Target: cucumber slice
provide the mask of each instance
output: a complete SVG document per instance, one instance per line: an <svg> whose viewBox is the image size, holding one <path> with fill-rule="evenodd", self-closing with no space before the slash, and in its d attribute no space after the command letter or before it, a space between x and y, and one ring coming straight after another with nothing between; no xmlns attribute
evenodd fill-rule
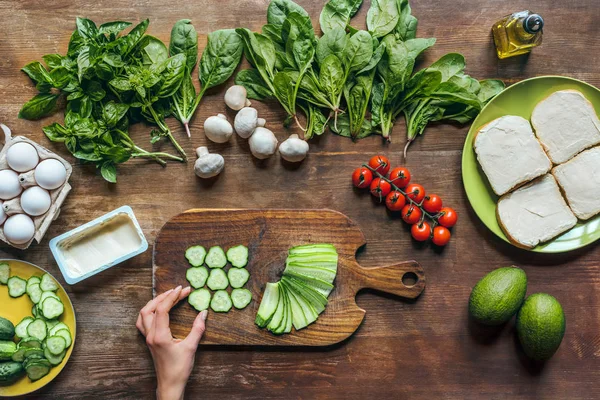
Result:
<svg viewBox="0 0 600 400"><path fill-rule="evenodd" d="M244 268L233 268L233 267L228 270L227 275L231 287L236 289L241 288L246 284L249 279L250 275L248 271Z"/></svg>
<svg viewBox="0 0 600 400"><path fill-rule="evenodd" d="M53 297L48 297L41 303L42 305L41 309L43 316L47 319L54 319L60 317L64 312L64 307L63 303L59 300Z"/></svg>
<svg viewBox="0 0 600 400"><path fill-rule="evenodd" d="M209 274L207 269L204 267L191 267L186 272L186 278L190 284L193 288L198 289L205 285Z"/></svg>
<svg viewBox="0 0 600 400"><path fill-rule="evenodd" d="M248 248L243 245L239 245L228 249L227 254L227 259L231 264L232 266L241 268L247 265L248 259Z"/></svg>
<svg viewBox="0 0 600 400"><path fill-rule="evenodd" d="M27 334L27 328L30 323L35 319L31 317L24 317L15 327L15 335L21 339L31 336Z"/></svg>
<svg viewBox="0 0 600 400"><path fill-rule="evenodd" d="M54 336L58 331L63 330L63 329L68 331L70 334L70 330L69 327L65 324L66 323L60 322L52 328L49 332L49 333L50 336Z"/></svg>
<svg viewBox="0 0 600 400"><path fill-rule="evenodd" d="M28 295L29 295L30 299L34 304L38 304L40 302L43 292L41 289L40 284L36 283L29 285L29 280L27 286L26 290Z"/></svg>
<svg viewBox="0 0 600 400"><path fill-rule="evenodd" d="M28 288L32 285L37 283L38 284L42 283L41 282L41 278L37 276L31 276L27 281L27 288Z"/></svg>
<svg viewBox="0 0 600 400"><path fill-rule="evenodd" d="M47 273L42 276L40 286L43 291L50 291L54 292L58 290L58 285L52 276Z"/></svg>
<svg viewBox="0 0 600 400"><path fill-rule="evenodd" d="M309 300L304 298L301 292L297 291L293 286L284 281L283 283L285 286L287 291L293 296L295 301L300 309L304 318L304 320L301 319L295 320L296 316L296 310L293 310L293 324L296 330L301 329L311 324L317 320L319 313L314 309ZM305 322L306 325L302 326Z"/></svg>
<svg viewBox="0 0 600 400"><path fill-rule="evenodd" d="M192 292L188 297L188 301L191 306L198 311L202 311L208 309L211 301L211 294L209 290L202 288L203 289L198 289Z"/></svg>
<svg viewBox="0 0 600 400"><path fill-rule="evenodd" d="M60 336L64 338L66 342L66 348L68 348L71 346L72 342L72 338L69 330L67 329L61 329L56 332L52 335Z"/></svg>
<svg viewBox="0 0 600 400"><path fill-rule="evenodd" d="M26 351L26 356L23 365L25 369L29 366L34 364L45 365L49 367L51 367L51 365L48 360L46 360L43 354L45 352L41 349L28 349L31 350L36 350L35 355L33 351L28 358Z"/></svg>
<svg viewBox="0 0 600 400"><path fill-rule="evenodd" d="M41 340L35 337L29 337L22 339L19 343L19 347L34 348L41 348L42 342Z"/></svg>
<svg viewBox="0 0 600 400"><path fill-rule="evenodd" d="M292 323L296 330L300 330L308 325L307 319L301 306L293 291L284 283L281 283L285 288L288 298L290 306Z"/></svg>
<svg viewBox="0 0 600 400"><path fill-rule="evenodd" d="M37 360L45 358L44 357L44 351L40 348L25 348L25 350L23 354L24 362L25 363L30 362L28 363L35 362L32 360Z"/></svg>
<svg viewBox="0 0 600 400"><path fill-rule="evenodd" d="M263 328L267 326L276 311L278 307L279 301L279 287L278 283L267 283L265 289L256 317L255 322L259 327Z"/></svg>
<svg viewBox="0 0 600 400"><path fill-rule="evenodd" d="M228 312L232 306L232 302L229 295L227 291L223 290L217 290L214 294L210 303L210 308L215 312Z"/></svg>
<svg viewBox="0 0 600 400"><path fill-rule="evenodd" d="M287 310L287 295L283 286L278 282L279 298L278 305L276 310L271 319L267 327L271 332L276 333L282 333L282 331L278 332L280 327L285 325L285 321Z"/></svg>
<svg viewBox="0 0 600 400"><path fill-rule="evenodd" d="M18 347L18 348L14 354L13 352L12 359L13 361L18 362L23 362L25 358L24 356L26 351L29 348L25 347Z"/></svg>
<svg viewBox="0 0 600 400"><path fill-rule="evenodd" d="M288 250L288 255L303 254L314 254L318 253L323 254L331 253L338 254L334 246L330 244L313 244L309 245L304 245L296 246Z"/></svg>
<svg viewBox="0 0 600 400"><path fill-rule="evenodd" d="M208 267L213 268L222 268L227 264L227 259L225 253L221 247L217 246L212 246L209 250L207 255L205 261Z"/></svg>
<svg viewBox="0 0 600 400"><path fill-rule="evenodd" d="M36 363L34 364L30 364L26 369L27 375L31 381L36 381L42 378L48 374L51 368L51 367L42 363Z"/></svg>
<svg viewBox="0 0 600 400"><path fill-rule="evenodd" d="M51 319L53 320L49 320L45 321L47 326L48 331L49 331L56 326L59 322L57 319Z"/></svg>
<svg viewBox="0 0 600 400"><path fill-rule="evenodd" d="M252 300L252 294L249 290L236 288L232 290L231 295L231 299L234 307L238 309L243 309L249 305Z"/></svg>
<svg viewBox="0 0 600 400"><path fill-rule="evenodd" d="M327 255L316 255L302 254L300 255L296 255L288 256L286 260L286 266L287 266L293 263L300 266L312 267L316 267L329 269L335 272L337 271L338 258L337 254Z"/></svg>
<svg viewBox="0 0 600 400"><path fill-rule="evenodd" d="M27 327L27 333L30 337L34 337L40 341L42 341L46 338L47 334L47 329L45 321L41 319L36 319L30 323Z"/></svg>
<svg viewBox="0 0 600 400"><path fill-rule="evenodd" d="M64 350L60 353L57 355L51 353L47 347L44 351L44 357L54 366L59 365L63 360L66 354L66 350Z"/></svg>
<svg viewBox="0 0 600 400"><path fill-rule="evenodd" d="M1 263L0 266L0 283L6 285L10 276L10 268L9 264L5 263Z"/></svg>
<svg viewBox="0 0 600 400"><path fill-rule="evenodd" d="M195 245L188 248L185 253L185 256L189 263L194 267L199 267L203 265L207 253L204 247L199 245Z"/></svg>
<svg viewBox="0 0 600 400"><path fill-rule="evenodd" d="M66 340L62 337L57 335L55 336L51 336L47 338L45 343L45 347L51 354L56 355L60 355L66 348Z"/></svg>
<svg viewBox="0 0 600 400"><path fill-rule="evenodd" d="M300 266L294 263L292 263L286 267L284 271L284 275L288 273L294 273L308 277L310 279L318 279L326 282L332 284L336 276L336 272L330 269L315 267L308 267Z"/></svg>
<svg viewBox="0 0 600 400"><path fill-rule="evenodd" d="M288 286L292 287L295 292L301 295L312 307L318 314L322 313L324 311L328 301L323 295L311 288L305 285L296 279L285 276L281 278Z"/></svg>
<svg viewBox="0 0 600 400"><path fill-rule="evenodd" d="M327 282L321 280L316 278L312 278L305 275L294 272L289 272L285 274L302 282L307 286L312 288L323 295L323 296L327 298L334 287L331 283Z"/></svg>
<svg viewBox="0 0 600 400"><path fill-rule="evenodd" d="M55 293L51 291L43 291L40 297L40 299L38 303L41 306L41 305L47 298L52 297L56 298L56 299L60 300L59 296ZM41 307L38 307L38 314L41 308Z"/></svg>
<svg viewBox="0 0 600 400"><path fill-rule="evenodd" d="M9 296L15 298L22 296L26 291L26 286L27 282L23 279L17 276L12 276L7 281Z"/></svg>
<svg viewBox="0 0 600 400"><path fill-rule="evenodd" d="M229 283L226 273L221 269L212 269L207 280L207 285L212 291L226 289Z"/></svg>

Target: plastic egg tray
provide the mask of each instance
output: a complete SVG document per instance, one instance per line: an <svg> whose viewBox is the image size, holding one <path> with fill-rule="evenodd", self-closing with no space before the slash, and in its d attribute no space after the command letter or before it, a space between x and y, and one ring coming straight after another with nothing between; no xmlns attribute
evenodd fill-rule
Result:
<svg viewBox="0 0 600 400"><path fill-rule="evenodd" d="M30 216L34 222L35 230L33 238L27 242L22 244L17 244L9 242L4 234L3 224L0 228L0 239L11 246L20 249L27 249L35 239L36 243L40 243L50 225L58 216L60 212L60 208L71 189L71 187L68 182L72 172L72 166L65 160L49 150L27 138L20 136L12 137L9 129L2 125L5 135L5 142L4 146L0 152L0 170L10 169L8 164L6 155L9 148L15 144L21 142L25 142L31 144L36 150L39 156L39 162L49 159L55 159L61 162L65 166L66 172L66 178L64 184L56 189L49 191L51 201L51 205L48 211L42 215L34 217ZM7 200L1 200L4 211L8 217L17 214L25 214L20 203L21 192L17 197ZM19 175L19 182L24 190L37 184L34 177L34 169L21 173L17 172Z"/></svg>

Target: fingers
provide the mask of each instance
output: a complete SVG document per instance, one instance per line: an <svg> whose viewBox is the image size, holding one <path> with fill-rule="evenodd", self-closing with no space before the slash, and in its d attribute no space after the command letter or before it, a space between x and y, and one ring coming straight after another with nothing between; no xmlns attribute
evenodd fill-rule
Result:
<svg viewBox="0 0 600 400"><path fill-rule="evenodd" d="M154 313L158 304L175 289L171 289L157 296L153 299L148 302L145 307L143 307L138 316L138 320L136 326L145 337L146 337L152 326L153 322Z"/></svg>
<svg viewBox="0 0 600 400"><path fill-rule="evenodd" d="M184 290L179 286L167 296L157 305L153 324L154 332L157 337L172 340L172 337L169 326L169 312L173 306L181 300L189 295L191 288L187 286Z"/></svg>
<svg viewBox="0 0 600 400"><path fill-rule="evenodd" d="M196 349L206 329L205 322L209 311L205 310L198 314L194 321L192 328L188 336L184 340L191 348Z"/></svg>

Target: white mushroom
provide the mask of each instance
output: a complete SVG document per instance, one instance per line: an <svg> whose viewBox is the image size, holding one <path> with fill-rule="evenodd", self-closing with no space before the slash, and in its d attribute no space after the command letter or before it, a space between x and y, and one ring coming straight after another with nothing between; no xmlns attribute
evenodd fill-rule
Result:
<svg viewBox="0 0 600 400"><path fill-rule="evenodd" d="M207 178L211 178L219 174L223 170L224 166L224 159L221 155L217 154L210 154L207 147L198 147L196 151L198 158L195 163L194 168L195 173L198 177L206 179Z"/></svg>
<svg viewBox="0 0 600 400"><path fill-rule="evenodd" d="M253 156L259 159L264 159L268 158L273 155L276 151L278 142L273 132L268 129L261 127L257 127L252 135L249 140L249 144L251 152Z"/></svg>
<svg viewBox="0 0 600 400"><path fill-rule="evenodd" d="M243 107L237 114L234 121L234 128L239 136L245 139L249 138L257 127L264 127L266 123L265 119L262 118L258 118L258 114L256 109L251 107Z"/></svg>
<svg viewBox="0 0 600 400"><path fill-rule="evenodd" d="M279 150L281 157L285 160L289 162L299 162L303 160L306 156L309 150L309 146L307 142L299 138L297 134L292 134L279 146Z"/></svg>
<svg viewBox="0 0 600 400"><path fill-rule="evenodd" d="M224 100L227 106L233 110L237 111L244 107L248 107L251 103L247 98L247 91L243 86L239 85L233 85L225 92Z"/></svg>
<svg viewBox="0 0 600 400"><path fill-rule="evenodd" d="M218 143L224 143L228 141L233 134L233 129L232 125L228 121L226 116L222 114L218 114L217 116L212 116L206 119L204 123L204 131L207 138L212 141Z"/></svg>

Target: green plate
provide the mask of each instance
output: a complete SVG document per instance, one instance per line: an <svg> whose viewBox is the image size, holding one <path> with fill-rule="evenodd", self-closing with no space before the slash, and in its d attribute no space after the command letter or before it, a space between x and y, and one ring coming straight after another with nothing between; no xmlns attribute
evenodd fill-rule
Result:
<svg viewBox="0 0 600 400"><path fill-rule="evenodd" d="M517 115L529 120L536 104L554 92L567 89L579 90L594 105L596 113L600 115L600 90L584 82L571 78L556 76L544 76L524 80L509 87L486 105L472 125L465 142L462 159L462 175L466 193L470 203L475 212L485 225L500 238L510 243L497 222L496 215L496 205L498 198L492 190L485 175L480 167L473 149L473 141L480 127L504 115ZM530 250L535 252L550 253L566 252L580 248L594 242L600 238L600 214L587 221L580 222L571 230L552 240Z"/></svg>

